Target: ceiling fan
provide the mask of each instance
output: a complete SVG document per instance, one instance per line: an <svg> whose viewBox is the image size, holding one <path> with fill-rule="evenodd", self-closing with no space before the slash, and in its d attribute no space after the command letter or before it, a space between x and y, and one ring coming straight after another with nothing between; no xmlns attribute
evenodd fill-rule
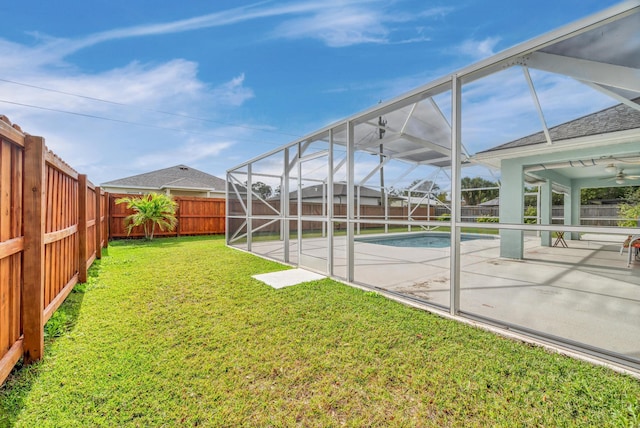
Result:
<svg viewBox="0 0 640 428"><path fill-rule="evenodd" d="M617 171L613 164L606 166L605 171L613 173L612 172L616 171L616 174L610 177L601 178L604 180L614 181L618 184L624 184L626 180L635 180L640 179L640 175L630 175L624 173L624 168L617 168Z"/></svg>

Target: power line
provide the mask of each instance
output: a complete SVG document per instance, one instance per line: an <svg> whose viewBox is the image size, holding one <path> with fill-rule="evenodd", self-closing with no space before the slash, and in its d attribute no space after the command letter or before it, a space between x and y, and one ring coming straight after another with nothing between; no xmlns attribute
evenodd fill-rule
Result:
<svg viewBox="0 0 640 428"><path fill-rule="evenodd" d="M9 104L41 110L54 112L78 116L131 125L156 129L173 131L194 134L212 136L216 136L216 134L201 132L179 128L164 127L150 124L100 116L84 113L76 112L45 107L11 101L0 99L0 103ZM234 139L245 141L269 144L279 146L282 144L273 142L234 137ZM217 136L222 137L219 134Z"/></svg>
<svg viewBox="0 0 640 428"><path fill-rule="evenodd" d="M120 106L173 116L206 122L214 123L232 127L235 127L282 135L290 137L300 137L299 135L287 133L279 131L270 130L246 125L241 125L192 116L184 114L136 106L115 101L94 97L68 92L58 90L35 85L19 82L7 79L0 78L0 81L3 82L31 88L69 96Z"/></svg>

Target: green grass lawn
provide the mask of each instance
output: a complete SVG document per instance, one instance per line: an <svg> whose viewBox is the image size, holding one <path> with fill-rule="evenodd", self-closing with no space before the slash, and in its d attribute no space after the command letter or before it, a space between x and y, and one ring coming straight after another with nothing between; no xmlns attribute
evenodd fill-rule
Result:
<svg viewBox="0 0 640 428"><path fill-rule="evenodd" d="M38 427L97 426L319 426L638 426L640 422L640 382L633 378L500 337L344 285L329 279L275 290L250 277L255 274L281 270L283 266L225 247L221 237L159 239L153 242L123 241L112 243L107 255L93 266L88 284L78 286L47 327L47 351L43 362L18 369L0 389L0 426Z"/></svg>

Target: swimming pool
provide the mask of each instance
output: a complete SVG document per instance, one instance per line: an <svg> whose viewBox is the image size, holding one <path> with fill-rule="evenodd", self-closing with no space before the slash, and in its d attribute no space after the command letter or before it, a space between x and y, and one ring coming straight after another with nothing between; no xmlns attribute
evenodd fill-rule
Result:
<svg viewBox="0 0 640 428"><path fill-rule="evenodd" d="M443 248L450 247L450 235L446 232L425 232L423 233L409 233L402 235L398 235L378 237L357 238L355 242L360 242L374 244L398 247L431 248ZM496 239L496 236L477 234L461 234L461 242L476 240L491 240Z"/></svg>

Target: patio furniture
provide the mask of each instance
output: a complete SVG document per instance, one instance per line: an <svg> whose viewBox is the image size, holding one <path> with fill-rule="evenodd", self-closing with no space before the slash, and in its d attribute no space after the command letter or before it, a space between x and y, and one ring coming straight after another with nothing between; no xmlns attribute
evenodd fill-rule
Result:
<svg viewBox="0 0 640 428"><path fill-rule="evenodd" d="M625 248L628 248L628 262L627 267L630 267L631 262L632 258L632 252L637 260L640 249L640 235L630 235L624 242L621 247L620 252L621 256Z"/></svg>
<svg viewBox="0 0 640 428"><path fill-rule="evenodd" d="M557 247L559 244L561 247L568 248L568 246L565 240L564 239L564 231L559 231L554 233L556 233L556 239L554 243L553 242L553 247Z"/></svg>

